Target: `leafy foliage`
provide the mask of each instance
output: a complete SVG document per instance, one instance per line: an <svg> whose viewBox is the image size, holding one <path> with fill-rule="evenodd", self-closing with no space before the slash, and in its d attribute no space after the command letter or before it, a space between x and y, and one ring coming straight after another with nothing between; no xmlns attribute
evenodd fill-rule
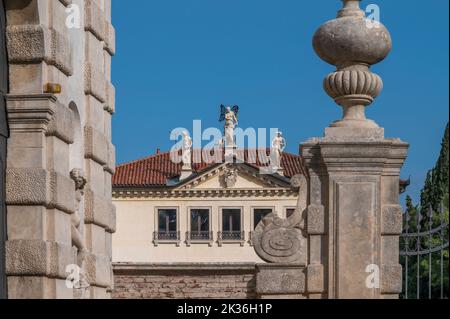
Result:
<svg viewBox="0 0 450 319"><path fill-rule="evenodd" d="M443 224L448 226L434 233L423 236L403 237L400 246L402 251L417 252L438 247L449 240L449 231L448 227L449 215L449 127L447 123L438 161L433 169L429 171L421 195L421 201L420 205L415 206L410 196L406 197L406 208L404 233L425 233L435 229L439 229ZM444 299L449 297L449 253L448 249L417 256L402 257L401 261L404 268L404 290L402 298L440 298L442 293Z"/></svg>

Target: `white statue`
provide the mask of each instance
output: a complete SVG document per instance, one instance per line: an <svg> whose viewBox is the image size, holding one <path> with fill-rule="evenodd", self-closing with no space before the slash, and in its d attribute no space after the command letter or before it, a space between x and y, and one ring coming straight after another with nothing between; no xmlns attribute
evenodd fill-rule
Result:
<svg viewBox="0 0 450 319"><path fill-rule="evenodd" d="M281 164L282 154L286 146L286 141L281 132L277 132L276 136L275 137L272 142L271 153L271 166L274 171L278 171L281 170Z"/></svg>
<svg viewBox="0 0 450 319"><path fill-rule="evenodd" d="M183 166L186 168L191 168L191 156L193 143L191 138L188 132L184 131L183 134L182 153L182 158Z"/></svg>
<svg viewBox="0 0 450 319"><path fill-rule="evenodd" d="M87 249L85 243L84 237L82 233L82 223L83 221L80 212L80 205L82 201L84 194L84 188L86 184L86 179L82 170L78 169L73 169L70 173L71 179L75 182L76 198L76 211L71 215L72 231L71 229L72 245L78 249L78 255L81 256L86 253Z"/></svg>
<svg viewBox="0 0 450 319"><path fill-rule="evenodd" d="M86 289L91 285L87 282L86 273L86 258L89 254L84 237L83 231L84 219L80 210L84 195L84 189L87 181L82 170L80 169L73 169L70 173L70 177L75 183L76 206L75 211L71 216L71 235L72 245L77 248L77 264L80 268L80 276L74 284L74 295L76 299L82 299L86 291L82 289Z"/></svg>
<svg viewBox="0 0 450 319"><path fill-rule="evenodd" d="M234 132L235 127L238 125L238 117L239 107L237 106L231 107L227 107L225 108L222 104L221 107L221 113L220 122L226 121L225 122L225 147L235 147Z"/></svg>

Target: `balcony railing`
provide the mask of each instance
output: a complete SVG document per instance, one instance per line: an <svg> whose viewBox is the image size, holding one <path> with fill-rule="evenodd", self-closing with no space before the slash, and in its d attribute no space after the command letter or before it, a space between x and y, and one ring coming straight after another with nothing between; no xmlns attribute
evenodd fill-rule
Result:
<svg viewBox="0 0 450 319"><path fill-rule="evenodd" d="M245 237L245 231L221 231L219 232L218 233L218 242L220 247L223 242L239 242L242 246L244 245Z"/></svg>
<svg viewBox="0 0 450 319"><path fill-rule="evenodd" d="M155 231L153 235L153 241L156 247L160 242L177 242L178 245L180 241L180 232L178 231L161 232Z"/></svg>
<svg viewBox="0 0 450 319"><path fill-rule="evenodd" d="M213 232L207 231L195 231L191 232L187 232L186 234L186 238L190 240L200 240L198 241L204 240L208 241L213 239Z"/></svg>
<svg viewBox="0 0 450 319"><path fill-rule="evenodd" d="M186 243L189 247L191 243L200 243L204 242L209 243L210 246L212 246L213 240L213 232L209 231L194 231L192 232L186 232Z"/></svg>

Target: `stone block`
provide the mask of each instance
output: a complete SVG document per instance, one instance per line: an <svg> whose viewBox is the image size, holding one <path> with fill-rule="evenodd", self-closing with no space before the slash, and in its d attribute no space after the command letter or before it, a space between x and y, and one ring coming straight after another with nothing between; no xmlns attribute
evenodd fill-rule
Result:
<svg viewBox="0 0 450 319"><path fill-rule="evenodd" d="M91 127L99 132L104 132L105 127L104 123L106 117L111 116L105 112L103 103L102 103L96 98L91 95L86 95L86 125Z"/></svg>
<svg viewBox="0 0 450 319"><path fill-rule="evenodd" d="M46 238L47 228L46 229L45 216L47 209L43 206L9 206L8 209L7 219L8 231L8 240L41 240Z"/></svg>
<svg viewBox="0 0 450 319"><path fill-rule="evenodd" d="M85 236L87 248L93 253L99 255L107 255L106 248L106 235L105 230L103 227L93 224L86 224L85 227Z"/></svg>
<svg viewBox="0 0 450 319"><path fill-rule="evenodd" d="M323 206L321 205L315 205L313 204L308 207L307 212L307 231L309 235L320 235L325 234L325 211Z"/></svg>
<svg viewBox="0 0 450 319"><path fill-rule="evenodd" d="M104 43L98 40L95 35L89 32L85 33L85 61L88 63L94 64L95 69L99 72L102 72L106 76L105 69L105 60L100 64L96 63L96 61L100 61L104 60L104 53L105 55L104 47Z"/></svg>
<svg viewBox="0 0 450 319"><path fill-rule="evenodd" d="M302 266L298 266L290 264L259 264L257 266L258 270L256 278L256 291L258 295L269 295L273 296L278 295L285 295L286 297L294 295L296 296L305 294L306 288L306 283L305 268Z"/></svg>
<svg viewBox="0 0 450 319"><path fill-rule="evenodd" d="M113 84L108 81L105 81L106 87L105 86L106 96L106 100L104 108L108 113L113 114L115 113L115 88Z"/></svg>
<svg viewBox="0 0 450 319"><path fill-rule="evenodd" d="M74 141L74 120L75 120L73 112L68 108L61 104L57 103L55 109L55 113L53 117L48 126L46 134L48 136L54 136L59 138L68 144L72 144Z"/></svg>
<svg viewBox="0 0 450 319"><path fill-rule="evenodd" d="M60 174L53 171L47 172L50 176L49 185L49 200L47 206L49 208L56 208L68 213L71 214L75 212L75 185L73 180Z"/></svg>
<svg viewBox="0 0 450 319"><path fill-rule="evenodd" d="M400 294L402 291L402 266L398 264L394 265L382 265L381 272L381 294Z"/></svg>
<svg viewBox="0 0 450 319"><path fill-rule="evenodd" d="M6 176L6 203L9 205L41 205L45 206L47 203L47 190L48 174L44 169L32 168L27 169L7 169Z"/></svg>
<svg viewBox="0 0 450 319"><path fill-rule="evenodd" d="M401 235L403 230L403 208L399 205L385 205L382 209L382 235Z"/></svg>
<svg viewBox="0 0 450 319"><path fill-rule="evenodd" d="M41 205L50 208L57 208L70 214L75 212L75 197L74 199L75 187L74 182L69 178L63 176L53 171L47 171L43 169L36 169L32 168L28 169L7 169L6 176L6 201L8 205Z"/></svg>
<svg viewBox="0 0 450 319"><path fill-rule="evenodd" d="M85 157L91 159L95 161L101 165L107 164L109 155L109 146L110 144L107 138L101 133L92 127L86 125L85 130Z"/></svg>
<svg viewBox="0 0 450 319"><path fill-rule="evenodd" d="M105 18L103 12L94 0L85 0L85 30L90 32L93 34L102 42L105 38Z"/></svg>
<svg viewBox="0 0 450 319"><path fill-rule="evenodd" d="M105 77L103 71L95 67L92 63L86 61L84 70L85 90L85 94L89 94L93 96L103 103L106 101L106 94L105 90L106 86L105 81L106 83Z"/></svg>
<svg viewBox="0 0 450 319"><path fill-rule="evenodd" d="M113 175L115 173L116 163L116 151L115 147L112 143L108 143L108 161L106 166L105 164L105 171Z"/></svg>
<svg viewBox="0 0 450 319"><path fill-rule="evenodd" d="M110 257L100 255L90 254L85 258L86 268L86 275L88 283L92 286L102 287L106 288L111 286L111 274L112 268L111 261Z"/></svg>
<svg viewBox="0 0 450 319"><path fill-rule="evenodd" d="M110 22L106 21L105 22L105 36L104 47L107 52L111 55L115 55L116 48L115 43L116 41L115 30L113 26Z"/></svg>
<svg viewBox="0 0 450 319"><path fill-rule="evenodd" d="M319 293L317 294L324 293L325 289L324 266L319 264L318 265L312 264L307 266L307 289L308 293Z"/></svg>
<svg viewBox="0 0 450 319"><path fill-rule="evenodd" d="M112 207L113 205L103 197L98 195L91 190L85 190L85 223L90 224L94 224L100 226L104 228L109 228L111 223Z"/></svg>
<svg viewBox="0 0 450 319"><path fill-rule="evenodd" d="M71 245L66 245L54 242L35 240L14 240L6 242L6 272L8 276L44 276L65 279L67 275L66 270L67 266L74 263Z"/></svg>
<svg viewBox="0 0 450 319"><path fill-rule="evenodd" d="M65 142L59 138L55 136L49 136L45 139L47 140L46 146L47 144L46 151L46 168L54 171L61 174L65 174L70 171L71 160L70 157L70 145Z"/></svg>
<svg viewBox="0 0 450 319"><path fill-rule="evenodd" d="M73 74L72 57L70 43L67 36L52 29L47 28L42 25L32 25L27 24L23 25L15 25L7 27L7 32L8 54L10 63L17 64L36 63L40 63L44 61L48 64L53 65L66 75L69 76Z"/></svg>

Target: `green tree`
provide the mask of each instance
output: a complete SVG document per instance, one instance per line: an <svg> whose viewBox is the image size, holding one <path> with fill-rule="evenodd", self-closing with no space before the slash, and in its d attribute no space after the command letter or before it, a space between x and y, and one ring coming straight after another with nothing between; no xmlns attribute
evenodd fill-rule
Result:
<svg viewBox="0 0 450 319"><path fill-rule="evenodd" d="M424 187L421 193L421 204L422 210L427 210L431 206L434 211L438 211L441 204L445 205L448 209L449 185L449 124L447 123L443 139L442 138L441 149L436 165L432 170L428 172Z"/></svg>
<svg viewBox="0 0 450 319"><path fill-rule="evenodd" d="M416 236L405 238L401 241L401 250L404 251L414 252L421 251L440 246L443 242L448 243L449 237L448 223L449 219L449 125L447 124L442 142L439 157L434 168L428 172L421 194L420 202L420 206L415 206L410 196L406 197L405 230L409 233L425 232L445 226L441 231L435 232L430 236ZM430 291L429 286L431 277L431 298L437 298L441 296L441 267L443 267L442 279L444 284L444 298L448 298L449 294L449 255L448 248L442 252L438 250L430 254L424 254L419 256L413 255L408 257L402 256L401 261L404 268L408 270L405 274L405 288L408 287L408 298L417 298L417 288L419 283L419 298L428 298ZM403 291L403 297L406 298L406 291Z"/></svg>

